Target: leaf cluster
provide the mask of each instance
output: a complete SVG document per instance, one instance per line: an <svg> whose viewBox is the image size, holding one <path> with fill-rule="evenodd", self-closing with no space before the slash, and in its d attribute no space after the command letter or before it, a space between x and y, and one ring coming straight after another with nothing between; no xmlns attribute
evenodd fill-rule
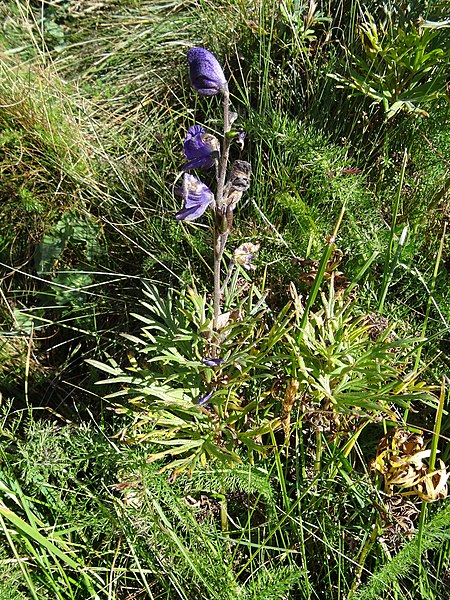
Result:
<svg viewBox="0 0 450 600"><path fill-rule="evenodd" d="M294 306L289 303L274 317L262 305L258 309L250 295L236 311L230 313L228 323L215 335L211 329L211 307L206 298L192 289L162 298L155 288L144 290L149 301L142 302L147 314L137 316L144 324L140 336L124 335L131 344L128 352L131 365L124 369L111 359L108 364L90 360L90 364L112 376L98 383L121 388L107 396L119 412L128 414L132 421L121 434L130 441L158 444L163 449L150 455L151 460L170 459L165 468L193 471L196 465L218 460L226 465L241 462L244 456L265 455L271 444L271 436L282 427L289 438L290 412L300 399L299 419L308 419L308 415L320 411L351 416L357 420L379 418L387 415L395 421L397 417L394 406L407 408L412 402L423 401L433 404L432 388L419 380L410 363L413 350L420 340L407 338L391 341L389 329L377 339L371 338L370 326L364 323L366 315L355 316L355 304L343 301L331 291L329 297L322 295L322 307L306 313L299 297L295 295ZM214 336L219 334L221 353L215 366L208 365L218 341ZM347 426L344 418L340 424L344 433Z"/></svg>
<svg viewBox="0 0 450 600"><path fill-rule="evenodd" d="M426 114L421 106L426 105L440 97L445 97L446 69L449 48L445 28L449 26L448 22L430 22L422 19L418 24L410 20L398 21L394 12L387 12L384 21L378 21L367 11L363 16L359 28L363 53L351 54L350 59L352 65L348 76L333 74L329 75L354 93L373 100L381 105L386 119L390 119L401 110L418 114Z"/></svg>

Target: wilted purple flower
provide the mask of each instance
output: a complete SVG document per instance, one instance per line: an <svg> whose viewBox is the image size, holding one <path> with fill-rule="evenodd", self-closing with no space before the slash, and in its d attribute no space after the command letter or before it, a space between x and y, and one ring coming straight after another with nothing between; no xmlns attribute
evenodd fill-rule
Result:
<svg viewBox="0 0 450 600"><path fill-rule="evenodd" d="M200 47L193 47L188 52L187 57L190 67L190 77L192 85L198 94L209 96L214 95L220 92L226 91L228 86L226 79L221 66L213 54L204 48Z"/></svg>
<svg viewBox="0 0 450 600"><path fill-rule="evenodd" d="M255 254L260 249L260 244L244 243L235 249L233 257L236 264L241 266L247 270L252 270L256 267L252 264Z"/></svg>
<svg viewBox="0 0 450 600"><path fill-rule="evenodd" d="M220 150L220 143L216 137L207 133L205 128L199 125L193 125L188 131L184 143L184 153L189 162L182 169L187 170L197 168L202 168L206 169L212 167L219 156Z"/></svg>
<svg viewBox="0 0 450 600"><path fill-rule="evenodd" d="M214 391L210 391L205 395L197 399L196 402L197 405L202 406L204 405L210 400L214 393Z"/></svg>
<svg viewBox="0 0 450 600"><path fill-rule="evenodd" d="M204 213L214 198L214 196L210 189L202 182L192 175L185 173L184 175L183 184L180 190L182 196L184 200L184 207L174 216L178 220L182 220L191 221L196 219Z"/></svg>
<svg viewBox="0 0 450 600"><path fill-rule="evenodd" d="M224 363L225 361L224 359L218 358L214 358L205 357L201 359L203 360L202 361L206 366L210 367L219 366L219 365Z"/></svg>

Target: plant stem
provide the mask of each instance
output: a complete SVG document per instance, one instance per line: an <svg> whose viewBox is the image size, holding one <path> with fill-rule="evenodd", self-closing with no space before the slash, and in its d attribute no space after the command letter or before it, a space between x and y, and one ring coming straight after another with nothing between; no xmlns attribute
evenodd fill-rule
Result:
<svg viewBox="0 0 450 600"><path fill-rule="evenodd" d="M215 331L217 328L217 324L220 313L221 289L221 262L225 245L222 240L223 236L220 232L216 223L214 235L214 326Z"/></svg>
<svg viewBox="0 0 450 600"><path fill-rule="evenodd" d="M361 582L361 577L366 559L371 549L376 541L379 534L379 529L378 524L376 520L371 534L364 545L360 554L356 561L358 565L352 585L346 600L351 600L355 593Z"/></svg>
<svg viewBox="0 0 450 600"><path fill-rule="evenodd" d="M223 221L225 217L224 194L225 181L226 177L230 145L230 141L227 135L231 128L229 112L229 107L230 99L228 88L223 93L224 123L224 131L222 147L222 153L219 162L217 176L216 209L216 218L214 234L214 294L213 298L214 308L214 319L213 326L216 331L217 325L220 314L221 290L221 263L226 243L228 236L228 232L223 230Z"/></svg>
<svg viewBox="0 0 450 600"><path fill-rule="evenodd" d="M227 500L225 492L222 492L221 497L222 495L220 502L220 515L222 532L227 532L229 528L228 519L227 504Z"/></svg>
<svg viewBox="0 0 450 600"><path fill-rule="evenodd" d="M445 242L447 227L448 223L444 222L443 230L435 261L433 274L430 286L427 302L425 316L422 328L422 338L425 338L434 293L443 251ZM419 367L422 347L420 344L416 357L414 369L417 371Z"/></svg>
<svg viewBox="0 0 450 600"><path fill-rule="evenodd" d="M227 133L230 131L231 127L229 115L229 107L230 101L229 92L228 89L223 92L224 127L224 132L222 146L222 153L219 162L217 184L216 205L219 210L223 209L223 203L224 199L223 196L229 156L230 145L230 141Z"/></svg>
<svg viewBox="0 0 450 600"><path fill-rule="evenodd" d="M442 418L445 401L445 379L443 375L442 380L439 402L436 413L432 440L431 445L431 452L429 460L429 471L432 473L435 468L437 449L442 423ZM420 556L422 555L422 549L424 530L428 507L427 503L423 501L421 507L417 536L417 540ZM427 592L428 583L428 574L421 558L419 563L420 585L421 591Z"/></svg>
<svg viewBox="0 0 450 600"><path fill-rule="evenodd" d="M303 330L307 322L310 310L317 296L324 278L328 262L335 247L335 240L345 212L346 207L346 203L344 202L338 217L335 227L321 258L315 279L307 300L300 324L300 331L298 339L299 341L303 335Z"/></svg>
<svg viewBox="0 0 450 600"><path fill-rule="evenodd" d="M316 445L315 449L316 453L314 463L314 473L317 477L320 473L321 468L322 450L322 434L320 430L316 430L315 435Z"/></svg>
<svg viewBox="0 0 450 600"><path fill-rule="evenodd" d="M381 314L384 308L384 304L390 283L392 279L394 271L401 253L403 245L406 240L407 225L403 230L400 240L397 246L397 251L393 259L395 240L395 231L397 224L397 219L399 212L401 196L408 158L408 153L406 148L404 152L400 175L400 179L393 207L393 212L391 222L388 248L386 253L383 276L381 287L381 291L378 306L378 310Z"/></svg>
<svg viewBox="0 0 450 600"><path fill-rule="evenodd" d="M447 221L444 225L439 247L436 256L433 274L429 290L424 320L422 328L421 337L425 339L428 324L431 307L433 300L434 291L442 256L445 241L447 226ZM420 343L416 356L414 367L414 371L418 373L423 344ZM410 402L409 402L404 412L403 420L406 424L409 414L410 406Z"/></svg>

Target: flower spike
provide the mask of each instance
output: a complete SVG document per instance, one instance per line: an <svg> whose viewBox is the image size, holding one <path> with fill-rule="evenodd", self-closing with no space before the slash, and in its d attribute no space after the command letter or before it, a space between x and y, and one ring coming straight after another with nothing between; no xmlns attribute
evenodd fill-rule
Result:
<svg viewBox="0 0 450 600"><path fill-rule="evenodd" d="M204 48L200 47L193 47L188 52L187 57L190 67L190 77L192 85L197 93L208 96L215 95L228 89L228 84L221 66L215 56L210 52Z"/></svg>

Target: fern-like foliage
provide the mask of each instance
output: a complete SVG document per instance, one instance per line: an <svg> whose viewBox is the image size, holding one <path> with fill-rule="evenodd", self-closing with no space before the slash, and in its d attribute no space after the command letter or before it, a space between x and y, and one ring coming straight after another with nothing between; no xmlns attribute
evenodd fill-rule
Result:
<svg viewBox="0 0 450 600"><path fill-rule="evenodd" d="M299 580L302 575L302 571L298 569L293 569L286 567L272 568L274 569L260 571L250 583L248 587L244 592L242 598L246 600L284 600L291 597L290 593Z"/></svg>
<svg viewBox="0 0 450 600"><path fill-rule="evenodd" d="M418 533L414 539L405 545L400 552L385 565L373 574L369 581L364 585L354 597L355 600L375 600L382 597L383 593L392 585L406 578L411 582L414 573L426 552L432 550L439 550L443 544L450 541L450 504L448 504L438 512L425 524L421 537ZM443 590L443 598L448 598L448 591Z"/></svg>

